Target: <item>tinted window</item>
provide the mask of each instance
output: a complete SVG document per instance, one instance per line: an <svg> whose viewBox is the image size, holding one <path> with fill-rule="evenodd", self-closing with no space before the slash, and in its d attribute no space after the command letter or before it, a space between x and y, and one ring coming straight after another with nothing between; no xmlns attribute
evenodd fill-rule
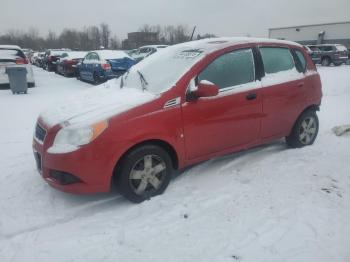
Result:
<svg viewBox="0 0 350 262"><path fill-rule="evenodd" d="M260 50L262 57L265 70L266 74L278 73L276 72L286 71L294 68L294 63L293 58L288 48L270 47L261 47Z"/></svg>
<svg viewBox="0 0 350 262"><path fill-rule="evenodd" d="M207 80L217 85L221 89L225 88L239 85L255 81L255 75L253 58L252 49L245 49L243 50L239 50L225 54L221 56L208 65L204 71L202 71L198 77L199 81L203 80Z"/></svg>
<svg viewBox="0 0 350 262"><path fill-rule="evenodd" d="M323 46L319 47L320 50L328 52L329 51L333 51L333 47L331 46Z"/></svg>
<svg viewBox="0 0 350 262"><path fill-rule="evenodd" d="M303 53L298 50L295 50L295 52L297 60L296 62L299 64L298 68L297 68L299 72L305 72L306 68L306 61L304 56Z"/></svg>

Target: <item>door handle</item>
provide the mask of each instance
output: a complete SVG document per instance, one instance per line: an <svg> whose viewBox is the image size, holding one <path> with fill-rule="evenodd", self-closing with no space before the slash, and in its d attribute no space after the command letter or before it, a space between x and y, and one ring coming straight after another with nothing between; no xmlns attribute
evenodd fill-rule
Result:
<svg viewBox="0 0 350 262"><path fill-rule="evenodd" d="M304 86L304 82L301 82L297 84L297 87L303 87Z"/></svg>
<svg viewBox="0 0 350 262"><path fill-rule="evenodd" d="M246 96L246 100L255 100L257 98L257 94L255 93L251 93Z"/></svg>

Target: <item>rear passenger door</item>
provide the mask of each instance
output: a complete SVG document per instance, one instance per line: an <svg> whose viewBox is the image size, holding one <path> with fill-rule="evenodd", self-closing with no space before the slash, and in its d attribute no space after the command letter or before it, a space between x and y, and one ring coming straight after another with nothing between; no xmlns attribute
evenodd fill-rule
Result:
<svg viewBox="0 0 350 262"><path fill-rule="evenodd" d="M266 139L276 137L280 137L288 135L298 115L304 106L305 94L305 81L303 72L300 72L299 66L296 67L294 54L292 52L288 47L266 46L260 46L259 48L265 72L265 75L262 79L263 113L264 115L261 126L261 138Z"/></svg>

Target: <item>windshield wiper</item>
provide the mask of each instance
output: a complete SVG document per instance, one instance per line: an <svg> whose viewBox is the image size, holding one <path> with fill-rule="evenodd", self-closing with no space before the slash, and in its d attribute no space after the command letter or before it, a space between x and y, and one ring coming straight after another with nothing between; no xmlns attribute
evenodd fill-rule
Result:
<svg viewBox="0 0 350 262"><path fill-rule="evenodd" d="M138 75L139 74L142 87L143 91L146 90L147 90L148 83L142 73L138 70L137 71Z"/></svg>
<svg viewBox="0 0 350 262"><path fill-rule="evenodd" d="M124 78L126 80L127 77L129 73L130 69L129 69L125 72L127 73L124 73L121 77L120 85L120 89L122 89L124 86Z"/></svg>

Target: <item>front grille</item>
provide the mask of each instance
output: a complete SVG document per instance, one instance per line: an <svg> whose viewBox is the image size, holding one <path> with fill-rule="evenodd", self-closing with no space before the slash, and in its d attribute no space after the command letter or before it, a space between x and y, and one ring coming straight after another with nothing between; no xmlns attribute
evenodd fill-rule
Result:
<svg viewBox="0 0 350 262"><path fill-rule="evenodd" d="M35 128L35 136L39 141L43 142L45 138L46 134L46 130L39 125L39 124L38 122Z"/></svg>

